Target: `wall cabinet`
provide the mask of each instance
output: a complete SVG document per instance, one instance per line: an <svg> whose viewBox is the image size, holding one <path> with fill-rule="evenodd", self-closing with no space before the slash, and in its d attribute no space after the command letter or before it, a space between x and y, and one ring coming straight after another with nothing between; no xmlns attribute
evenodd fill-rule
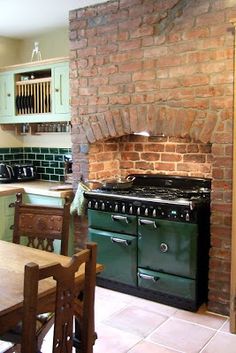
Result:
<svg viewBox="0 0 236 353"><path fill-rule="evenodd" d="M70 121L69 92L69 61L65 58L59 58L48 60L35 62L22 65L17 65L0 69L0 124L33 123L61 121Z"/></svg>
<svg viewBox="0 0 236 353"><path fill-rule="evenodd" d="M14 194L6 196L1 196L0 199L0 204L1 220L0 235L0 239L3 240L8 241L12 241L13 231L11 227L14 223L14 207L10 207L10 204L14 203L14 202L16 198L14 192Z"/></svg>

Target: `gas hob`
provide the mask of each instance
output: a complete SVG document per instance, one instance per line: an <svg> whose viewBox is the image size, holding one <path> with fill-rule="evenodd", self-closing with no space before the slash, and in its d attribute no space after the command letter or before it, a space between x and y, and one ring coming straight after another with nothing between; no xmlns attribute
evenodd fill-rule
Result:
<svg viewBox="0 0 236 353"><path fill-rule="evenodd" d="M88 201L88 208L107 212L124 213L135 215L140 215L152 217L160 217L164 219L179 220L185 220L189 221L191 217L191 211L198 207L202 204L210 202L210 189L211 183L210 179L195 178L191 177L168 176L157 174L133 174L132 177L135 177L132 187L128 189L116 190L97 189L85 192L85 197Z"/></svg>

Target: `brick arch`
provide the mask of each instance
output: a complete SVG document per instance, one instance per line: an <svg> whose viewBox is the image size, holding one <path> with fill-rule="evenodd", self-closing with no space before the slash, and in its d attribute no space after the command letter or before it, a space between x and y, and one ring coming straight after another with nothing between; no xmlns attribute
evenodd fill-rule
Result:
<svg viewBox="0 0 236 353"><path fill-rule="evenodd" d="M178 109L150 104L146 106L129 106L131 107L113 109L105 112L83 117L79 124L75 124L77 132L80 132L82 142L92 143L112 138L120 137L126 135L132 134L136 132L147 131L152 136L187 137L188 135L191 139L205 143L213 143L216 138L215 133L215 129L217 126L217 114L211 114L199 113L195 110Z"/></svg>

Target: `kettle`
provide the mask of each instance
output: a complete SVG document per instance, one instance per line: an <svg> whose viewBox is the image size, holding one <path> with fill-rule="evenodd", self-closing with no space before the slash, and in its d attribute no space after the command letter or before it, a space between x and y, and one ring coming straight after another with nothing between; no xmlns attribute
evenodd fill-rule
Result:
<svg viewBox="0 0 236 353"><path fill-rule="evenodd" d="M0 183L6 183L13 182L15 180L13 168L11 166L4 163L0 163Z"/></svg>

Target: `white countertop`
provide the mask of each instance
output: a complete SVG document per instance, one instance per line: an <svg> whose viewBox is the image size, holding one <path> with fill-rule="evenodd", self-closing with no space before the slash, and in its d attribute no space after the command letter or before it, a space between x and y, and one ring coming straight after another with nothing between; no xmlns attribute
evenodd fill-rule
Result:
<svg viewBox="0 0 236 353"><path fill-rule="evenodd" d="M51 187L59 186L60 188L63 187L63 184L55 182L51 182L38 180L32 180L34 181L29 181L16 183L0 184L0 196L11 195L18 192L22 192L40 195L45 196L58 197L62 197L62 198L68 195L73 195L73 190L71 185L71 189L67 189L63 190L64 189L56 190L50 190ZM67 183L65 187L68 187Z"/></svg>

